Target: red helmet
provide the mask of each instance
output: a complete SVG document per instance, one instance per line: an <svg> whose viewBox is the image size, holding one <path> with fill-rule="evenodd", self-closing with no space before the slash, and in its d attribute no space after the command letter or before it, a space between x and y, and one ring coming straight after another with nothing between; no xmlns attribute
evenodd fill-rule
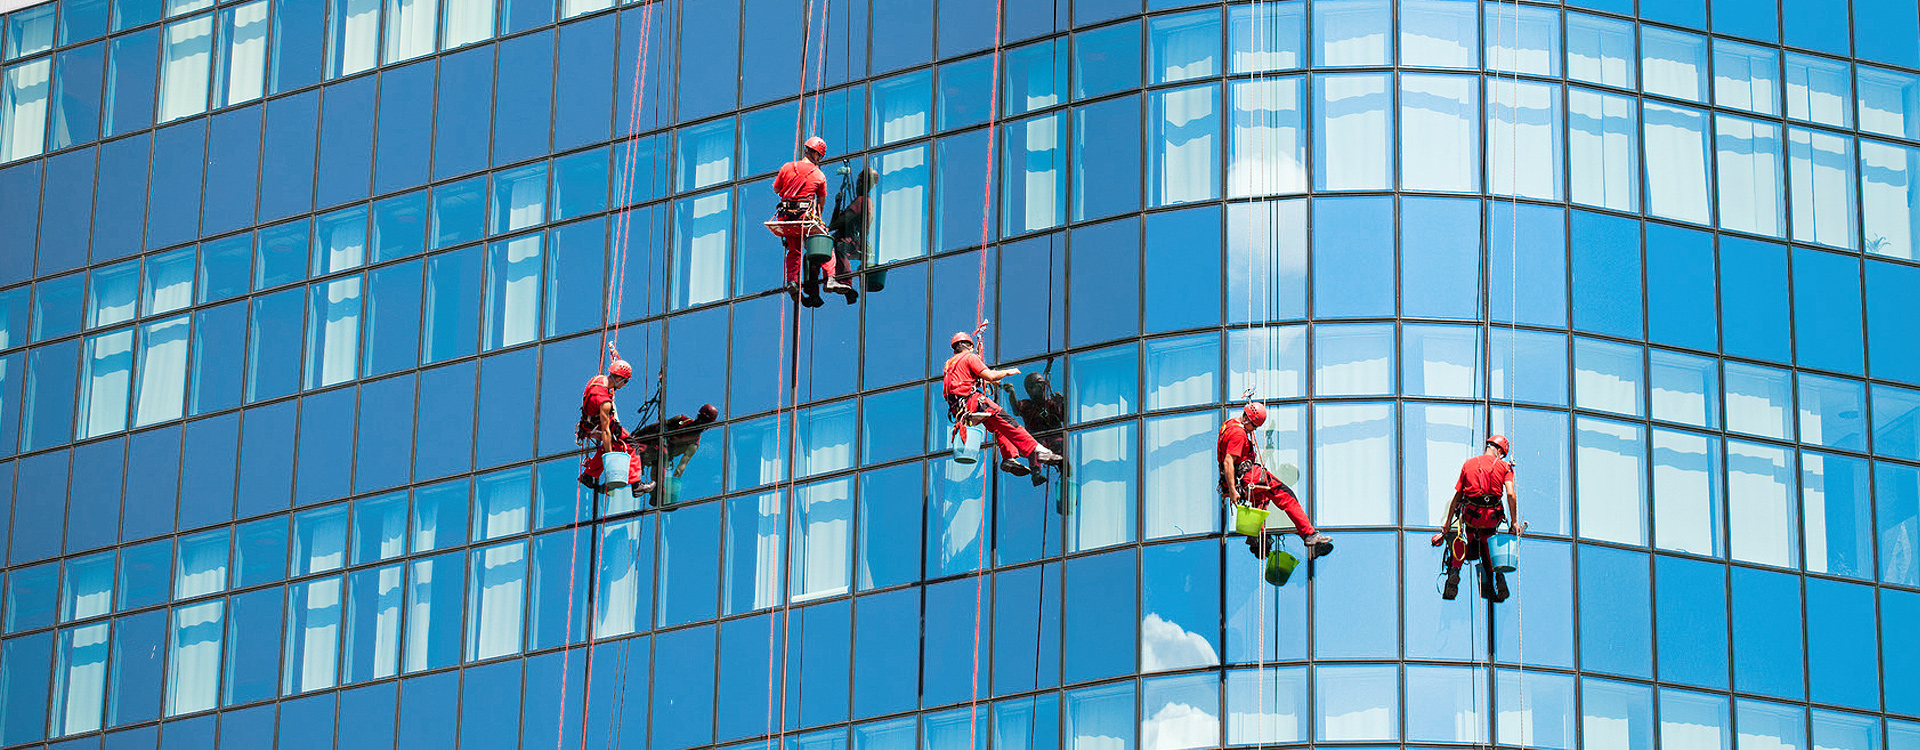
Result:
<svg viewBox="0 0 1920 750"><path fill-rule="evenodd" d="M1253 427L1258 427L1264 424L1267 416L1267 411L1263 404L1257 401L1253 401L1246 404L1243 410L1243 416L1248 423Z"/></svg>
<svg viewBox="0 0 1920 750"><path fill-rule="evenodd" d="M703 404L697 412L699 417L710 421L717 418L718 414L717 408L711 404Z"/></svg>
<svg viewBox="0 0 1920 750"><path fill-rule="evenodd" d="M805 149L821 155L825 154L827 150L827 144L823 139L817 136L814 136L807 139L804 144Z"/></svg>
<svg viewBox="0 0 1920 750"><path fill-rule="evenodd" d="M629 380L632 378L633 370L632 366L624 360L618 359L614 359L607 369L610 376L618 376Z"/></svg>
<svg viewBox="0 0 1920 750"><path fill-rule="evenodd" d="M950 339L950 346L957 349L960 344L964 343L970 345L974 344L972 337L966 332L956 332Z"/></svg>
<svg viewBox="0 0 1920 750"><path fill-rule="evenodd" d="M1493 435L1486 440L1484 444L1496 447L1499 449L1503 457L1510 453L1510 446L1507 438L1501 435Z"/></svg>

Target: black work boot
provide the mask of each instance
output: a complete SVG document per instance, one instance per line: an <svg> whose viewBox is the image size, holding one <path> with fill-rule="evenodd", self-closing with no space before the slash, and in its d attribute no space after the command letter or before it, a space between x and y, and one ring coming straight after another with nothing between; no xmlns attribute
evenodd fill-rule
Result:
<svg viewBox="0 0 1920 750"><path fill-rule="evenodd" d="M801 299L801 304L805 307L812 308L816 308L824 305L824 301L820 295L819 285L813 282L809 282L803 285L803 295Z"/></svg>
<svg viewBox="0 0 1920 750"><path fill-rule="evenodd" d="M1266 536L1262 534L1258 536L1252 536L1246 537L1246 543L1251 554L1258 559L1264 560L1267 554L1266 547Z"/></svg>
<svg viewBox="0 0 1920 750"><path fill-rule="evenodd" d="M830 277L824 283L824 292L844 295L846 304L855 304L859 298L859 292L857 288Z"/></svg>
<svg viewBox="0 0 1920 750"><path fill-rule="evenodd" d="M1460 581L1460 575L1458 569L1452 569L1448 571L1443 590L1442 595L1443 600L1455 600L1458 594L1458 590Z"/></svg>
<svg viewBox="0 0 1920 750"><path fill-rule="evenodd" d="M1009 457L1010 458L1003 458L999 464L999 468L1003 471L1013 476L1018 477L1027 476L1030 472L1028 468L1017 460Z"/></svg>
<svg viewBox="0 0 1920 750"><path fill-rule="evenodd" d="M1308 547L1309 559L1323 557L1331 554L1334 548L1331 538L1326 534L1317 532L1309 536L1303 538L1303 543Z"/></svg>
<svg viewBox="0 0 1920 750"><path fill-rule="evenodd" d="M1490 597L1493 602L1498 603L1504 602L1509 598L1510 592L1504 574L1496 571L1494 574L1494 596Z"/></svg>

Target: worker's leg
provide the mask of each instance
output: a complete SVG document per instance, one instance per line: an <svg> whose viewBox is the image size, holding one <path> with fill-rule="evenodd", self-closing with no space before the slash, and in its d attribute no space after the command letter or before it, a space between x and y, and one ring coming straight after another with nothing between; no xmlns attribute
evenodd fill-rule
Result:
<svg viewBox="0 0 1920 750"><path fill-rule="evenodd" d="M1257 498L1254 502L1257 507L1264 507L1270 503L1278 506L1281 511L1285 513L1295 526L1298 534L1303 538L1312 536L1317 532L1297 498L1283 485L1274 482L1271 487L1263 487L1251 490L1250 494ZM1263 473L1265 469L1256 469Z"/></svg>
<svg viewBox="0 0 1920 750"><path fill-rule="evenodd" d="M799 284L802 261L802 242L800 238L794 237L784 237L783 241L786 250L785 261L785 280L788 285Z"/></svg>
<svg viewBox="0 0 1920 750"><path fill-rule="evenodd" d="M1025 430L1005 417L998 409L992 409L990 415L983 420L982 424L995 438L1005 458L1018 458L1026 456L1033 452L1037 444Z"/></svg>

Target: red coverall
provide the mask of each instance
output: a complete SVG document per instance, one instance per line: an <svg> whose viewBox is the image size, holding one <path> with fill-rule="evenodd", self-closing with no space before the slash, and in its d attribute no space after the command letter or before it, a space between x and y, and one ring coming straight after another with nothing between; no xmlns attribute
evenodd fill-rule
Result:
<svg viewBox="0 0 1920 750"><path fill-rule="evenodd" d="M605 376L596 376L589 381L583 394L580 420L576 432L578 440L597 435L602 406L613 402L614 394ZM611 426L613 441L612 449L625 452L629 455L628 482L634 486L642 483L644 464L631 441L629 433L619 425L617 418ZM589 450L583 464L582 484L598 487L602 470L601 449L597 445Z"/></svg>
<svg viewBox="0 0 1920 750"><path fill-rule="evenodd" d="M1295 525L1297 533L1303 538L1312 536L1316 530L1296 497L1286 486L1259 464L1256 457L1257 445L1251 430L1238 419L1230 419L1220 430L1216 446L1216 465L1231 456L1237 469L1243 467L1238 478L1244 499L1251 507L1262 508L1277 505ZM1227 495L1225 485L1226 477L1221 478L1221 493Z"/></svg>
<svg viewBox="0 0 1920 750"><path fill-rule="evenodd" d="M1465 496L1457 508L1466 533L1450 537L1446 562L1447 569L1456 572L1467 559L1480 559L1485 553L1485 542L1507 518L1502 504L1506 483L1513 479L1512 468L1503 460L1484 453L1464 461L1456 486L1456 494Z"/></svg>
<svg viewBox="0 0 1920 750"><path fill-rule="evenodd" d="M827 197L826 178L817 165L805 159L800 159L786 164L777 173L773 187L778 196L784 200L810 199L817 209L824 207ZM800 283L803 254L803 237L791 236L782 238L786 247L785 268L785 279L788 284ZM832 256L821 266L823 278L836 276L838 272L836 262Z"/></svg>
<svg viewBox="0 0 1920 750"><path fill-rule="evenodd" d="M958 400L963 401L965 411L988 414L981 424L994 436L1004 457L1019 458L1032 454L1038 445L1034 438L1023 428L1007 419L994 400L982 397L975 387L975 382L988 368L981 357L972 351L955 353L945 364L943 386L950 405Z"/></svg>

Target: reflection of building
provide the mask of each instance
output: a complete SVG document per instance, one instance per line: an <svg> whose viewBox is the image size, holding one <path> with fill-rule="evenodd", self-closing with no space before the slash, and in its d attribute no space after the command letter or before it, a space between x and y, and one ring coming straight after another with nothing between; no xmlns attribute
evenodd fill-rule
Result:
<svg viewBox="0 0 1920 750"><path fill-rule="evenodd" d="M11 747L643 747L749 746L775 733L803 748L1154 747L1273 744L1920 748L1920 564L1919 306L1920 24L1911 0L1833 2L1701 0L1537 2L1451 0L1009 1L1001 17L952 0L804 3L431 0L58 0L6 12L0 42L0 479L9 482L0 631L0 746ZM1048 372L1067 397L1073 481L1066 493L949 466L933 380L951 330L969 329L983 308L991 360ZM887 289L803 314L795 383L774 241L758 227L799 130L828 139L830 190L873 168L872 253L888 267ZM607 319L641 378L623 394L629 410L650 397L663 362L666 414L722 406L670 509L579 494L570 428ZM1270 405L1269 460L1302 468L1301 493L1339 551L1284 588L1268 588L1236 539L1223 542L1210 451L1219 420L1249 387ZM1513 438L1530 540L1508 604L1439 600L1431 535L1457 467L1492 429Z"/></svg>

